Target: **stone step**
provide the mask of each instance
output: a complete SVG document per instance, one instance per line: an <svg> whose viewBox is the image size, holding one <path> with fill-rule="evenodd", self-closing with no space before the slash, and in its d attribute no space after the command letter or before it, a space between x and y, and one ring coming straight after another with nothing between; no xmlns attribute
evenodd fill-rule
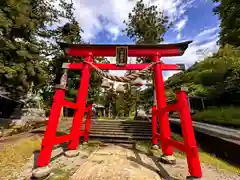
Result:
<svg viewBox="0 0 240 180"><path fill-rule="evenodd" d="M91 129L112 129L110 128L117 129L145 129L148 130L153 128L150 126L146 127L148 126L90 126ZM84 128L85 128L85 126L81 127Z"/></svg>
<svg viewBox="0 0 240 180"><path fill-rule="evenodd" d="M102 128L107 127L129 127L136 128L141 127L139 128L143 127L150 128L153 126L151 125L139 125L141 124L137 125L133 125L121 124L91 124L90 127L95 128L99 128L104 127ZM86 124L81 125L84 127L85 125Z"/></svg>
<svg viewBox="0 0 240 180"><path fill-rule="evenodd" d="M95 125L95 123L91 123L90 136L89 138L95 140L100 139L98 140L103 140L103 142L129 143L133 143L133 141L138 140L151 140L151 125L152 127L151 122L145 121L130 121L132 122L126 121L114 121L109 120L107 121L97 121ZM82 128L83 130L84 128L84 124L83 124Z"/></svg>
<svg viewBox="0 0 240 180"><path fill-rule="evenodd" d="M101 138L91 137L91 140L98 141L106 143L121 143L132 144L138 142L137 140L126 139L122 139L110 138Z"/></svg>
<svg viewBox="0 0 240 180"><path fill-rule="evenodd" d="M102 127L96 128L92 127L91 126L90 131L104 131L102 132L107 131L107 132L110 131L125 132L150 132L153 130L150 128L141 127L137 128L125 127L126 128L118 127ZM83 130L86 128L81 128L81 130Z"/></svg>
<svg viewBox="0 0 240 180"><path fill-rule="evenodd" d="M149 136L153 135L150 133L152 132L123 132L125 131L121 132L117 132L113 131L109 132L110 131L103 132L99 131L101 132L95 131L90 131L90 134L94 134L109 135L130 135L128 136L134 135Z"/></svg>
<svg viewBox="0 0 240 180"><path fill-rule="evenodd" d="M112 142L127 143L131 143L136 140L136 141L143 140L151 140L152 136L152 127L151 122L135 121L131 122L125 121L116 121L111 120L107 121L98 121L95 123L91 123L90 135L89 140L103 140L103 142ZM67 123L67 125L65 121L65 125L64 123L57 128L62 131L69 131L71 128L71 122ZM84 122L81 129L83 130L85 129L85 125Z"/></svg>
<svg viewBox="0 0 240 180"><path fill-rule="evenodd" d="M150 136L145 136L141 135L143 136L135 135L127 135L129 134L120 135L104 134L91 134L91 132L89 138L95 137L100 138L105 138L103 137L107 138L105 137L110 138L121 139L125 139L140 140L151 140L152 137Z"/></svg>
<svg viewBox="0 0 240 180"><path fill-rule="evenodd" d="M91 128L90 131L93 132L99 132L97 131L104 132L112 132L110 131L119 132L150 132L153 130L149 129L131 129L133 128L125 129L120 128L112 129L97 128ZM84 128L81 129L84 130Z"/></svg>
<svg viewBox="0 0 240 180"><path fill-rule="evenodd" d="M105 121L101 120L96 120L98 123L103 124L151 124L151 122L149 121L139 121L135 120L131 121L117 121L109 120L107 121L103 120ZM94 121L94 119L91 120Z"/></svg>
<svg viewBox="0 0 240 180"><path fill-rule="evenodd" d="M96 123L91 123L91 126L132 126L130 127L141 126L150 127L153 125L151 123L145 124L109 124L105 123L107 124L102 124L98 122Z"/></svg>

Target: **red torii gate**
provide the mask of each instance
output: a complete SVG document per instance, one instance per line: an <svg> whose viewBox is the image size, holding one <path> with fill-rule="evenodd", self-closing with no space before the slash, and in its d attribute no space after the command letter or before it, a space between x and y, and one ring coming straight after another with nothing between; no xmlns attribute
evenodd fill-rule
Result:
<svg viewBox="0 0 240 180"><path fill-rule="evenodd" d="M124 46L128 48L128 53L126 54L130 57L152 57L152 62L156 63L152 69L154 72L154 81L156 92L156 98L157 104L152 109L152 141L153 145L157 145L160 138L160 141L164 159L170 163L172 159L167 157L173 156L173 147L174 147L186 153L190 176L200 178L202 175L196 142L186 94L182 89L177 94L177 103L173 105L167 106L162 71L165 70L181 70L182 66L178 64L165 64L159 61L161 57L175 56L179 56L183 54L191 41L181 43L175 44L145 45L125 45L75 44L60 43L66 54L72 56L83 56L86 63L65 63L62 67L71 70L75 69L82 71L82 75L76 103L69 102L64 99L65 87L61 85L57 85L47 127L42 144L42 148L37 163L39 167L47 166L50 162L52 149L54 145L70 141L68 145L69 150L76 150L79 144L80 136L84 136L84 140L88 141L90 127L91 105L89 105L87 109L85 108L86 100L90 78L90 74L93 68L90 64L92 64L102 70L141 70L149 66L149 64L126 64L122 66L114 64L100 64L94 63L94 56L116 56L116 48ZM75 109L75 113L72 124L72 128L70 134L64 136L56 137L56 131L59 120L61 109L63 106ZM169 111L179 111L184 141L184 143L172 140L168 116ZM88 112L88 114L84 131L80 132L82 124L84 112ZM160 126L161 134L158 134L157 127L157 117L160 121Z"/></svg>

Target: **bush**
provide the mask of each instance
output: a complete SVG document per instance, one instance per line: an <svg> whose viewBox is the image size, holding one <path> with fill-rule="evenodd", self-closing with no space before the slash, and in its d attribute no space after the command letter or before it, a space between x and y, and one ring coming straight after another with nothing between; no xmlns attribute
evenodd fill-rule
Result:
<svg viewBox="0 0 240 180"><path fill-rule="evenodd" d="M192 116L192 120L197 121L207 122L208 123L220 125L227 126L239 127L240 129L240 107L220 107L222 108L216 107L212 107L210 108L200 112L198 112L193 115Z"/></svg>

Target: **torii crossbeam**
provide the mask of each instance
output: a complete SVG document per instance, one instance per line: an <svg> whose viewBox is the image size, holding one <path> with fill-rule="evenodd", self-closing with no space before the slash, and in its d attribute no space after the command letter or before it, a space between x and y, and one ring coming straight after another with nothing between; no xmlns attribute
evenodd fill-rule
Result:
<svg viewBox="0 0 240 180"><path fill-rule="evenodd" d="M160 140L163 156L162 158L169 162L172 161L173 147L174 147L186 153L190 176L200 178L202 175L194 133L186 94L182 89L177 94L177 103L173 105L167 106L162 72L165 70L182 70L184 66L180 64L165 64L159 60L161 57L180 56L184 53L191 41L181 43L173 44L145 45L129 45L111 44L107 45L93 44L72 44L60 43L60 45L67 55L72 56L79 56L84 57L84 62L67 63L63 64L63 68L73 70L71 69L80 70L82 74L76 103L69 102L64 99L64 94L65 90L62 85L58 85L56 91L47 127L42 144L42 148L40 154L37 164L41 167L48 165L50 161L52 149L54 145L65 142L70 142L68 146L69 150L76 150L79 144L79 137L84 135L84 140L88 141L90 126L90 115L88 116L87 123L84 132L80 132L82 124L84 113L86 111L91 113L91 106L85 111L86 102L86 98L88 94L88 89L90 78L90 74L94 67L103 70L142 70L149 66L149 64L126 64L126 57L148 57L152 59L152 63L155 63L151 69L154 73L154 81L156 93L156 106L153 106L152 117L152 141L153 145L157 145L159 140ZM75 109L75 112L72 124L72 128L70 134L62 137L56 137L56 129L59 121L60 111L63 106ZM182 128L184 142L180 142L172 140L168 116L168 112L176 110L180 112L180 117ZM124 57L123 61L118 64L102 64L94 63L94 56L100 56L111 57L116 56L119 58ZM117 56L118 48L125 50L122 56ZM161 132L160 135L157 130L157 119L158 119Z"/></svg>

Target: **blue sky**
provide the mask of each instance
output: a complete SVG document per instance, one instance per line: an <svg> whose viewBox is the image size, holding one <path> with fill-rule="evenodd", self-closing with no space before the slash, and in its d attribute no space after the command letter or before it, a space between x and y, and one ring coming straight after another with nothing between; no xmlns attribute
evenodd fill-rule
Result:
<svg viewBox="0 0 240 180"><path fill-rule="evenodd" d="M181 28L181 33L177 30L175 26L168 31L165 35L164 37L166 42L178 42L182 40L193 40L198 34L204 30L209 29L216 27L218 27L219 22L218 21L218 17L214 15L213 14L212 9L214 8L215 4L210 1L204 1L198 0L193 3L192 7L189 7L184 15L182 15L181 19L179 19L178 23L184 23L183 28L182 30ZM115 40L114 41L110 40L109 42L109 36L107 31L103 30L98 33L96 37L91 40L91 42L96 43L132 43L132 42L129 38L124 35L120 36ZM101 17L100 16L100 20L104 25L104 21L101 21ZM180 34L180 37L177 36Z"/></svg>
<svg viewBox="0 0 240 180"><path fill-rule="evenodd" d="M159 10L164 10L165 14L169 16L170 20L175 22L173 27L165 34L163 43L173 43L188 40L193 40L193 42L182 57L173 57L163 58L162 60L167 63L183 63L189 66L195 62L201 60L212 53L217 51L218 47L216 43L218 39L219 25L218 17L213 14L212 10L216 5L210 0L143 0L146 4L158 6ZM119 43L122 44L127 44L134 43L120 31L125 28L122 20L127 20L128 14L132 9L137 0L75 0L75 15L81 26L84 31L83 36L84 41L92 43L107 44ZM164 73L165 80L175 72L168 72L170 71ZM123 75L125 72L110 72L117 75ZM115 57L109 59L113 64L115 61Z"/></svg>

